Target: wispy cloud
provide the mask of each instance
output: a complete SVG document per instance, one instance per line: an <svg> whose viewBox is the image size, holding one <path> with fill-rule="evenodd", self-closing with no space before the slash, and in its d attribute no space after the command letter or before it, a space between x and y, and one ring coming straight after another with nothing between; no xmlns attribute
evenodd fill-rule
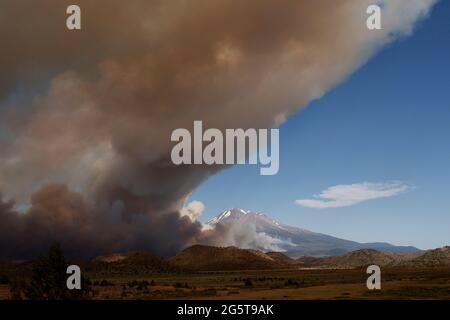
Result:
<svg viewBox="0 0 450 320"><path fill-rule="evenodd" d="M333 208L351 206L368 200L391 197L410 191L412 187L400 182L376 183L363 182L363 183L344 185L337 185L328 188L321 193L312 197L315 199L300 199L295 201L297 204L305 207L321 209L328 208Z"/></svg>

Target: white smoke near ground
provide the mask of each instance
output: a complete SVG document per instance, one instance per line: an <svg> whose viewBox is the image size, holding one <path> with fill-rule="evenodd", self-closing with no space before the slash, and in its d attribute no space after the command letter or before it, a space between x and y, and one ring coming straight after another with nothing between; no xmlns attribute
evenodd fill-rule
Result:
<svg viewBox="0 0 450 320"><path fill-rule="evenodd" d="M253 223L243 223L239 220L235 221L230 221L224 222L212 226L208 225L209 227L204 229L204 233L208 243L215 246L233 246L245 249L255 249L263 251L286 252L286 246L296 246L288 239L282 239L270 236L270 235L264 232L258 231L256 225Z"/></svg>
<svg viewBox="0 0 450 320"><path fill-rule="evenodd" d="M187 0L135 0L131 3L118 0L100 1L78 0L83 16L83 30L74 33L65 29L65 10L71 1L41 0L38 5L32 0L3 0L0 6L0 71L0 190L5 200L0 201L0 257L32 256L42 251L55 237L72 253L88 256L114 250L145 249L168 255L187 245L201 241L214 241L204 235L201 224L192 221L199 208L183 209L184 200L200 183L223 167L219 166L174 166L170 160L170 133L177 128L191 128L194 120L202 120L205 126L217 128L268 128L276 126L313 100L319 98L364 63L381 47L412 32L416 23L429 13L435 0L392 0L378 1L383 7L383 30L370 31L365 28L366 8L373 0L313 0L291 1L249 0L238 3L227 0L198 0L194 4ZM16 211L18 207L27 209L22 215Z"/></svg>

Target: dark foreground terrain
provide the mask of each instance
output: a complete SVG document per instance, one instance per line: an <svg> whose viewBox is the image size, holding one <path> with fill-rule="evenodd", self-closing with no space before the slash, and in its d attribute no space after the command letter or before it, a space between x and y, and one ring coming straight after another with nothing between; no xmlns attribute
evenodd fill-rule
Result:
<svg viewBox="0 0 450 320"><path fill-rule="evenodd" d="M443 299L450 300L450 246L412 255L408 254L400 255L372 250L358 250L338 257L322 258L303 257L299 259L292 259L280 253L264 253L253 250L245 250L232 247L222 248L195 246L182 251L174 257L166 259L143 252L119 253L95 258L91 261L78 263L89 288L82 296L73 297L79 299L262 299ZM18 283L25 283L35 278L33 290L40 282L54 279L52 271L48 277L40 277L47 270L41 268L36 270L34 262L23 262L19 263L3 262L0 266L0 299L30 298L26 294L30 287L25 286L21 294L17 294ZM374 264L381 266L381 290L369 291L366 286L366 266ZM65 290L65 267L59 269L64 281L58 285ZM51 270L56 270L53 265L57 265L51 259L47 261ZM48 297L48 293L37 291L38 297Z"/></svg>
<svg viewBox="0 0 450 320"><path fill-rule="evenodd" d="M97 278L91 279L93 283L92 299L450 299L450 270L434 269L387 269L382 274L382 289L377 291L369 291L366 287L366 275L363 269L351 270L280 270L258 271L222 272L187 274L173 274L138 277L128 276L120 276ZM9 285L3 283L0 287L0 299L10 299Z"/></svg>
<svg viewBox="0 0 450 320"><path fill-rule="evenodd" d="M95 299L260 299L450 299L450 270L428 269L411 270L403 269L393 269L385 270L382 274L382 290L374 292L366 289L366 282L367 276L364 269L352 270L282 270L260 271L218 272L183 275L164 275L142 278L115 278L105 279L110 286L95 285Z"/></svg>
<svg viewBox="0 0 450 320"><path fill-rule="evenodd" d="M366 288L366 276L365 269L339 270L287 270L207 272L187 274L158 274L150 276L116 276L92 278L92 292L89 299L450 299L450 269L408 269L402 268L382 270L382 290L370 291ZM1 284L0 289L0 299L11 299L9 284Z"/></svg>

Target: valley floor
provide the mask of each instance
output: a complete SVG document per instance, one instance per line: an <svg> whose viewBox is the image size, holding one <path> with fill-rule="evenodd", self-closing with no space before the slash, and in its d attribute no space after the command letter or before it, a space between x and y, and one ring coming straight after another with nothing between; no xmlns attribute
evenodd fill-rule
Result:
<svg viewBox="0 0 450 320"><path fill-rule="evenodd" d="M286 270L223 272L213 272L192 274L164 275L125 277L114 276L96 279L92 279L93 299L234 299L238 300L253 299L369 299L450 299L450 272L449 268L441 269L410 269L399 268L382 270L382 290L370 291L366 288L367 276L364 269L342 270ZM9 299L8 285L0 285L0 299Z"/></svg>

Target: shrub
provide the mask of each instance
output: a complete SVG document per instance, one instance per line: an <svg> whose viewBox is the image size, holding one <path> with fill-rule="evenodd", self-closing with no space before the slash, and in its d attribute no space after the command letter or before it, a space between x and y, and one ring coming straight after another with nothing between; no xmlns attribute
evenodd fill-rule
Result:
<svg viewBox="0 0 450 320"><path fill-rule="evenodd" d="M0 284L7 284L9 283L9 279L8 277L4 275L0 275Z"/></svg>
<svg viewBox="0 0 450 320"><path fill-rule="evenodd" d="M54 242L51 246L46 256L43 256L33 262L30 279L15 280L11 285L11 290L13 299L18 299L25 298L33 300L70 300L88 298L90 291L90 281L82 276L82 290L68 290L66 282L68 276L66 272L69 264L64 255L63 251L58 243Z"/></svg>
<svg viewBox="0 0 450 320"><path fill-rule="evenodd" d="M245 279L244 285L247 287L252 287L253 285L253 283L251 279L250 278L246 278L248 279Z"/></svg>
<svg viewBox="0 0 450 320"><path fill-rule="evenodd" d="M99 284L99 286L114 286L114 283L113 283L109 281L104 279L105 280L102 280Z"/></svg>

